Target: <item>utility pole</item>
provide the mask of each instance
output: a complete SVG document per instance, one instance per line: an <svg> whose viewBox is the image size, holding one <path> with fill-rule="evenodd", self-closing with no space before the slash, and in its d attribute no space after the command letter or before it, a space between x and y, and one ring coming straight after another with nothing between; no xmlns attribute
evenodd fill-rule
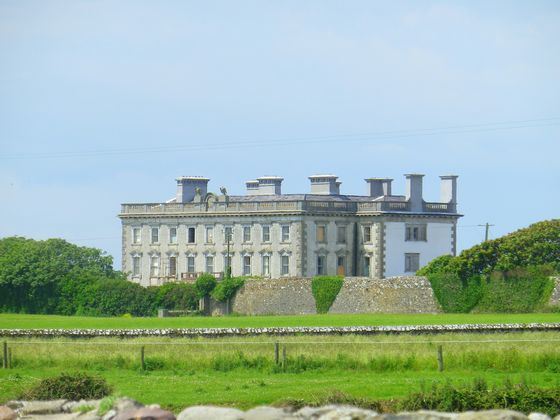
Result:
<svg viewBox="0 0 560 420"><path fill-rule="evenodd" d="M227 264L226 269L225 278L228 279L231 277L231 272L230 253L230 243L231 233L230 233L228 228L226 228L227 252Z"/></svg>
<svg viewBox="0 0 560 420"><path fill-rule="evenodd" d="M489 228L492 226L496 226L492 224L489 224L488 222L484 224L480 224L477 226L484 227L485 227L485 242L489 240Z"/></svg>

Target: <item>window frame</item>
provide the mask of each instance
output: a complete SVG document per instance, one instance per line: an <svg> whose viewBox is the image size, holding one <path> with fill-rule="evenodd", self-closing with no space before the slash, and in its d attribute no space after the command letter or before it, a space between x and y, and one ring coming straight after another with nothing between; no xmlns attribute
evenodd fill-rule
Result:
<svg viewBox="0 0 560 420"><path fill-rule="evenodd" d="M325 224L317 224L316 229L316 242L319 243L327 243L327 225ZM322 237L320 240L319 236L320 238L319 232L322 231Z"/></svg>
<svg viewBox="0 0 560 420"><path fill-rule="evenodd" d="M336 227L337 233L337 243L340 244L346 244L347 242L347 225L337 225L337 229ZM342 229L343 233L342 237L341 239L340 233Z"/></svg>
<svg viewBox="0 0 560 420"><path fill-rule="evenodd" d="M264 276L269 276L271 275L270 266L270 258L271 258L269 254L267 254L262 256L262 269L261 269L263 277ZM265 261L267 261L266 265L265 262ZM265 269L266 267L266 271Z"/></svg>
<svg viewBox="0 0 560 420"><path fill-rule="evenodd" d="M195 265L196 262L195 257L194 255L187 255L186 260L186 272L189 273L194 273L196 272ZM190 270L191 266L190 263L192 260L192 271Z"/></svg>
<svg viewBox="0 0 560 420"><path fill-rule="evenodd" d="M405 253L405 263L404 272L407 273L414 273L419 270L420 266L420 253ZM414 269L413 265L416 265L416 268Z"/></svg>
<svg viewBox="0 0 560 420"><path fill-rule="evenodd" d="M139 255L132 255L132 261L131 259L132 265L131 269L132 267L131 275L134 277L140 277L141 275L141 256ZM136 266L136 262L138 263Z"/></svg>
<svg viewBox="0 0 560 420"><path fill-rule="evenodd" d="M271 241L271 226L269 225L262 225L262 238L261 238L263 243L270 243ZM267 232L266 238L265 236L265 232Z"/></svg>
<svg viewBox="0 0 560 420"><path fill-rule="evenodd" d="M372 226L370 225L363 225L363 242L366 243L372 243Z"/></svg>
<svg viewBox="0 0 560 420"><path fill-rule="evenodd" d="M187 228L187 241L185 241L189 244L195 244L196 242L196 227L190 226L188 227ZM191 231L192 233L192 242L191 239Z"/></svg>
<svg viewBox="0 0 560 420"><path fill-rule="evenodd" d="M317 275L322 276L326 275L326 263L327 265L326 256L324 255L317 255L317 261L316 259L317 265Z"/></svg>
<svg viewBox="0 0 560 420"><path fill-rule="evenodd" d="M174 226L170 227L169 228L169 244L173 244L174 245L178 244L178 227ZM174 230L174 236L172 233Z"/></svg>
<svg viewBox="0 0 560 420"><path fill-rule="evenodd" d="M427 242L427 223L405 223L405 242Z"/></svg>
<svg viewBox="0 0 560 420"><path fill-rule="evenodd" d="M291 240L291 226L288 224L282 224L281 227L281 242L285 242L284 243L292 241ZM287 230L287 233L284 231Z"/></svg>
<svg viewBox="0 0 560 420"><path fill-rule="evenodd" d="M142 228L140 227L132 227L132 244L135 245L140 245L142 242ZM135 234L138 233L138 235Z"/></svg>
<svg viewBox="0 0 560 420"><path fill-rule="evenodd" d="M159 244L160 242L160 228L158 227L151 227L150 233L150 243L153 244ZM154 236L156 237L156 241L154 241ZM154 233L154 232L156 232L155 236Z"/></svg>
<svg viewBox="0 0 560 420"><path fill-rule="evenodd" d="M290 256L288 255L281 255L280 262L280 270L281 276L289 276L290 272ZM284 259L286 259L286 264L284 264Z"/></svg>
<svg viewBox="0 0 560 420"><path fill-rule="evenodd" d="M160 276L161 263L160 260L161 259L159 255L154 254L150 256L150 269L149 274L150 272L150 278L156 278ZM156 264L153 264L155 260Z"/></svg>
<svg viewBox="0 0 560 420"><path fill-rule="evenodd" d="M205 225L205 244L214 244L214 226L212 225Z"/></svg>
<svg viewBox="0 0 560 420"><path fill-rule="evenodd" d="M243 255L242 258L242 272L244 276L249 276L253 274L251 274L252 268L252 261L251 255ZM246 259L248 259L249 263L247 266L246 262ZM248 267L248 271L247 269Z"/></svg>
<svg viewBox="0 0 560 420"><path fill-rule="evenodd" d="M242 242L245 243L251 243L252 234L250 225L244 225L242 229Z"/></svg>
<svg viewBox="0 0 560 420"><path fill-rule="evenodd" d="M168 276L171 277L177 277L177 256L175 255L171 255L168 259ZM172 261L174 261L173 265L172 262ZM172 269L173 267L173 271Z"/></svg>
<svg viewBox="0 0 560 420"><path fill-rule="evenodd" d="M206 255L205 258L205 273L213 274L214 272L214 256L212 255ZM212 263L210 264L209 265L209 260ZM209 267L211 267L211 270L209 270Z"/></svg>

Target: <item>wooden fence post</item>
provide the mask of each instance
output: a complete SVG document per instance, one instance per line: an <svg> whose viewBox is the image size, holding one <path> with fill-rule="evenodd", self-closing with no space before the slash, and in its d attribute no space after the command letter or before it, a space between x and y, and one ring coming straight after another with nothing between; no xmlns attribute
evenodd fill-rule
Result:
<svg viewBox="0 0 560 420"><path fill-rule="evenodd" d="M13 366L12 361L12 347L8 347L8 367L10 370Z"/></svg>
<svg viewBox="0 0 560 420"><path fill-rule="evenodd" d="M285 372L287 366L286 347L286 345L283 345L282 358L282 368Z"/></svg>
<svg viewBox="0 0 560 420"><path fill-rule="evenodd" d="M438 369L441 373L444 369L443 354L442 346L440 344L437 349L437 353Z"/></svg>
<svg viewBox="0 0 560 420"><path fill-rule="evenodd" d="M8 348L7 343L5 340L3 343L3 368L6 369L8 368Z"/></svg>
<svg viewBox="0 0 560 420"><path fill-rule="evenodd" d="M279 344L280 343L276 342L274 344L274 352L275 364L278 365L279 363Z"/></svg>
<svg viewBox="0 0 560 420"><path fill-rule="evenodd" d="M143 345L141 348L141 368L144 372L146 370L145 361L145 348Z"/></svg>

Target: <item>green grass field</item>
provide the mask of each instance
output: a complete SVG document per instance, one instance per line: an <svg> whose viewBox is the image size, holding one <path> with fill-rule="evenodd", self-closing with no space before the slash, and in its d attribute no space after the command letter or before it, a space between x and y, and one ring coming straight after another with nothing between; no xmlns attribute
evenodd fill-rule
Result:
<svg viewBox="0 0 560 420"><path fill-rule="evenodd" d="M108 318L44 315L0 314L0 328L146 328L200 328L223 327L271 327L294 326L363 326L433 324L504 323L560 322L560 313L529 313L525 314L396 314L308 315L280 316L243 316L203 317L197 316L173 318Z"/></svg>
<svg viewBox="0 0 560 420"><path fill-rule="evenodd" d="M56 375L61 372L86 371L106 378L118 395L126 395L147 403L157 403L177 411L186 406L196 404L216 404L246 408L262 404L272 404L291 399L313 402L336 390L357 397L372 399L389 399L402 397L436 381L465 382L483 376L490 384L499 383L508 378L516 382L524 378L528 383L546 387L560 386L560 334L556 332L500 334L444 334L425 336L414 335L262 337L209 339L162 338L121 339L99 338L87 340L51 339L8 339L14 361L12 369L0 370L0 402L16 397L20 391L41 377ZM274 362L274 343L277 338L286 349L287 358L285 369ZM445 370L439 373L436 356L438 344L443 346ZM145 372L140 367L140 349L145 346Z"/></svg>

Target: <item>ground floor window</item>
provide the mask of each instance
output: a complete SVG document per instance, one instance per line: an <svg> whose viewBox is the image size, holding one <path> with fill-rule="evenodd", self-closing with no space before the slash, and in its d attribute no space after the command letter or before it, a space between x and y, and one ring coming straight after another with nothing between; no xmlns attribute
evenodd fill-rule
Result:
<svg viewBox="0 0 560 420"><path fill-rule="evenodd" d="M174 277L176 277L177 271L177 258L174 256L173 256L169 258L169 276Z"/></svg>
<svg viewBox="0 0 560 420"><path fill-rule="evenodd" d="M338 256L337 259L337 275L342 275L343 277L346 273L344 272L346 271L345 266L345 257L343 256Z"/></svg>
<svg viewBox="0 0 560 420"><path fill-rule="evenodd" d="M282 276L286 276L289 275L289 256L287 255L282 255L281 258L281 274Z"/></svg>
<svg viewBox="0 0 560 420"><path fill-rule="evenodd" d="M326 261L326 257L324 256L318 256L317 259L317 274L320 275L325 275L326 271L325 263Z"/></svg>
<svg viewBox="0 0 560 420"><path fill-rule="evenodd" d="M206 273L213 273L214 271L214 257L212 256L206 256Z"/></svg>
<svg viewBox="0 0 560 420"><path fill-rule="evenodd" d="M153 277L158 277L159 275L160 259L158 258L160 257L155 255L151 257L150 262L150 276Z"/></svg>
<svg viewBox="0 0 560 420"><path fill-rule="evenodd" d="M415 253L406 253L405 256L405 272L416 272L419 268L419 255L421 254Z"/></svg>
<svg viewBox="0 0 560 420"><path fill-rule="evenodd" d="M364 266L363 270L364 270L363 274L368 277L370 276L370 256L365 256L364 259Z"/></svg>
<svg viewBox="0 0 560 420"><path fill-rule="evenodd" d="M140 266L141 260L140 256L133 256L132 259L132 275L135 276L139 276L140 274Z"/></svg>
<svg viewBox="0 0 560 420"><path fill-rule="evenodd" d="M244 256L243 259L243 275L251 275L251 256Z"/></svg>
<svg viewBox="0 0 560 420"><path fill-rule="evenodd" d="M270 274L270 256L266 255L265 254L262 258L262 275L265 276L269 276Z"/></svg>
<svg viewBox="0 0 560 420"><path fill-rule="evenodd" d="M187 259L187 272L190 273L194 273L195 271L195 260L194 256L188 256Z"/></svg>

